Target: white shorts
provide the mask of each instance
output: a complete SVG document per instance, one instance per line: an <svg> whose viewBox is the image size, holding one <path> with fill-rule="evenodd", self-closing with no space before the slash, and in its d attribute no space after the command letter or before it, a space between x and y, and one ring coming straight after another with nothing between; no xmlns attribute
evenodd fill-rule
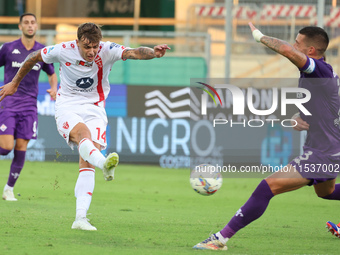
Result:
<svg viewBox="0 0 340 255"><path fill-rule="evenodd" d="M69 135L72 129L79 123L84 123L89 129L91 133L92 141L97 143L101 145L101 150L105 149L107 145L106 140L106 129L108 121L105 109L103 107L92 104L86 104L82 105L68 105L56 106L55 116L57 127L59 133L66 141L73 151L74 146L77 146L77 144L69 140Z"/></svg>

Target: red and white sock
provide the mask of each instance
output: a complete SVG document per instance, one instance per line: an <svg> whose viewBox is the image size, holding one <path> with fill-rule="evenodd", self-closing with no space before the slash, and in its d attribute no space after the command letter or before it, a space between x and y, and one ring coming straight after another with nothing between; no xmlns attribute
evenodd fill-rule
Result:
<svg viewBox="0 0 340 255"><path fill-rule="evenodd" d="M76 184L75 188L76 206L76 218L81 217L86 217L86 215L91 203L93 190L94 190L95 182L95 170L92 168L83 168L79 169L79 175Z"/></svg>
<svg viewBox="0 0 340 255"><path fill-rule="evenodd" d="M101 169L103 169L104 163L106 159L98 149L96 148L91 140L87 138L85 138L80 141L78 149L79 151L80 156L86 161L95 166Z"/></svg>

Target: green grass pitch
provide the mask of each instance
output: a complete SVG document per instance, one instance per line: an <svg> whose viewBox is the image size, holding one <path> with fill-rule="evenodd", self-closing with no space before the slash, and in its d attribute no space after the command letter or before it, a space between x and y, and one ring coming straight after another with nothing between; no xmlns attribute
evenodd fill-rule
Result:
<svg viewBox="0 0 340 255"><path fill-rule="evenodd" d="M189 182L189 170L179 169L162 169L155 166L133 165L122 164L116 169L115 180L111 182L104 182L101 170L97 169L96 184L88 217L93 225L97 227L98 231L90 232L70 229L75 215L74 187L78 173L77 163L43 162L26 162L25 166L14 190L18 198L17 202L0 201L0 254L10 255L69 254L134 254L215 254L215 251L200 251L192 250L192 246L206 238L212 233L221 229L248 198L259 182L260 178L225 178L222 188L213 196L205 197L195 193L191 188ZM339 202L324 200L316 197L312 187L306 187L299 190L277 196L272 199L267 210L262 217L237 233L228 243L229 251L220 251L216 253L239 254L339 254L340 241L325 230L326 220L340 221ZM0 161L0 169L1 191L7 180L10 161Z"/></svg>

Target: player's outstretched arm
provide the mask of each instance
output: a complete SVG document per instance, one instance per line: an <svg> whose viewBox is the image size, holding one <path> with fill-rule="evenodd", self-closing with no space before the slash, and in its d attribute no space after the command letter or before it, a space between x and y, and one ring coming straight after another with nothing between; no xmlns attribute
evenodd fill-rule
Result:
<svg viewBox="0 0 340 255"><path fill-rule="evenodd" d="M262 34L250 21L249 25L252 31L252 34L254 38L257 42L260 42L269 48L289 59L291 62L299 68L302 68L305 64L307 60L307 56L301 52L297 50L291 45L287 42L276 38L267 36Z"/></svg>
<svg viewBox="0 0 340 255"><path fill-rule="evenodd" d="M16 92L19 85L22 80L27 74L35 65L37 62L42 61L41 50L40 50L33 52L27 56L25 60L15 76L12 80L12 81L0 87L0 102L7 96L12 95Z"/></svg>
<svg viewBox="0 0 340 255"><path fill-rule="evenodd" d="M155 58L159 58L164 56L166 52L166 50L170 50L170 48L165 44L161 45L158 45L156 46L152 49L148 47L140 47L132 49L126 49L123 53L122 59L131 59L146 60Z"/></svg>

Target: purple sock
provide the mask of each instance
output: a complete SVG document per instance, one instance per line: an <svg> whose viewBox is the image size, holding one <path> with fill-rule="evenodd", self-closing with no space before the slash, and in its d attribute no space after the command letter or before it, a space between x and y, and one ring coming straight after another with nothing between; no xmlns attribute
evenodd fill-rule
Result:
<svg viewBox="0 0 340 255"><path fill-rule="evenodd" d="M17 180L24 165L26 151L22 151L14 150L14 156L10 169L9 177L8 180L7 185L13 188Z"/></svg>
<svg viewBox="0 0 340 255"><path fill-rule="evenodd" d="M258 218L263 214L267 207L271 198L274 196L267 183L265 180L262 180L246 203L240 208L226 226L220 231L221 235L225 238L230 238L239 230Z"/></svg>
<svg viewBox="0 0 340 255"><path fill-rule="evenodd" d="M9 154L11 150L7 150L0 147L0 155L8 155Z"/></svg>
<svg viewBox="0 0 340 255"><path fill-rule="evenodd" d="M340 200L340 184L335 184L335 190L333 191L334 192L324 197L322 197L323 199L334 200Z"/></svg>

